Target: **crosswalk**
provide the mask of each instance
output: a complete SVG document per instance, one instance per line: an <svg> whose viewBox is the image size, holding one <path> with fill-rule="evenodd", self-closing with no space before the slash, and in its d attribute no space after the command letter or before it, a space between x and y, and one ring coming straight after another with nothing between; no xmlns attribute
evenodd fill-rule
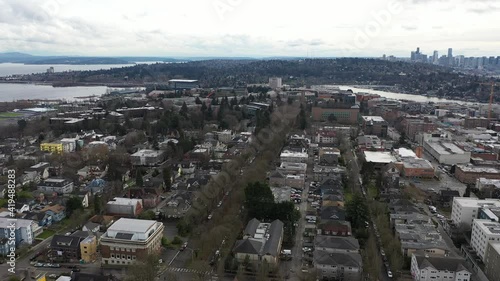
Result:
<svg viewBox="0 0 500 281"><path fill-rule="evenodd" d="M209 275L213 272L207 271L203 271L186 268L167 267L162 270L162 273L166 272L170 272L187 273L191 273L203 275Z"/></svg>

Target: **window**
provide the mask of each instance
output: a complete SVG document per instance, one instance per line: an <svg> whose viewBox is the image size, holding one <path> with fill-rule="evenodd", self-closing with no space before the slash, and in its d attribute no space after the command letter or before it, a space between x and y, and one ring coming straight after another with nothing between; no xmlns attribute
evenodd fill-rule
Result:
<svg viewBox="0 0 500 281"><path fill-rule="evenodd" d="M114 254L111 254L111 258L114 258L115 257Z"/></svg>
<svg viewBox="0 0 500 281"><path fill-rule="evenodd" d="M130 260L131 258L131 256L129 254L127 257L127 260Z"/></svg>

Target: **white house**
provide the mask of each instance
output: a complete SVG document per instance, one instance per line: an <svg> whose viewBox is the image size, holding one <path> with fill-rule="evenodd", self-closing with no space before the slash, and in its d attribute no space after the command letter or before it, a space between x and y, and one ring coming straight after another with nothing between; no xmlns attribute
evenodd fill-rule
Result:
<svg viewBox="0 0 500 281"><path fill-rule="evenodd" d="M465 265L465 261L463 258L447 257L431 257L413 254L411 261L411 273L414 281L469 281L472 274Z"/></svg>

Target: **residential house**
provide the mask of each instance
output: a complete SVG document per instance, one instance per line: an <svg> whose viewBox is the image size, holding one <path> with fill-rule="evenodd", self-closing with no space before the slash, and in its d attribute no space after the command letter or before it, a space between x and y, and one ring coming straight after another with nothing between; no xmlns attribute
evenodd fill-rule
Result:
<svg viewBox="0 0 500 281"><path fill-rule="evenodd" d="M54 205L50 205L43 208L40 212L45 212L52 217L52 221L54 222L58 222L65 218L66 216L66 214L65 207L58 204Z"/></svg>
<svg viewBox="0 0 500 281"><path fill-rule="evenodd" d="M317 226L317 234L319 235L332 236L350 236L352 235L352 231L350 222L346 221L336 220L321 220Z"/></svg>
<svg viewBox="0 0 500 281"><path fill-rule="evenodd" d="M97 237L95 236L89 236L85 238L80 242L80 248L81 258L84 262L89 263L93 262L96 260L97 256Z"/></svg>
<svg viewBox="0 0 500 281"><path fill-rule="evenodd" d="M14 231L15 235L14 234L15 240L15 246L18 247L22 244L26 244L31 245L34 240L33 229L33 225L37 225L32 220L20 219L16 219L15 227ZM0 238L7 238L11 237L11 222L10 218L4 217L0 217Z"/></svg>
<svg viewBox="0 0 500 281"><path fill-rule="evenodd" d="M143 207L146 208L154 208L159 204L161 200L160 196L161 194L161 190L156 188L132 188L127 191L127 196L130 198L142 199Z"/></svg>

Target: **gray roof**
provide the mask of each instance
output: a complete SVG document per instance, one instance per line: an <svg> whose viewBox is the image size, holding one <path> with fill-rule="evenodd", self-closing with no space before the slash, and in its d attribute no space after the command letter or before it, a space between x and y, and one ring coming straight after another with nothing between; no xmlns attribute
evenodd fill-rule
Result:
<svg viewBox="0 0 500 281"><path fill-rule="evenodd" d="M268 231L269 236L264 239L259 239L253 238L259 226L260 221L254 218L255 219L250 220L246 227L244 232L244 236L250 236L249 238L237 241L234 248L233 247L233 252L242 253L264 255L278 256L281 244L281 240L283 235L283 230L284 224L280 220L276 220L272 222L269 226Z"/></svg>
<svg viewBox="0 0 500 281"><path fill-rule="evenodd" d="M327 265L334 266L340 266L353 267L362 268L362 259L360 253L330 253L325 251L315 250L314 253L314 260L315 264Z"/></svg>
<svg viewBox="0 0 500 281"><path fill-rule="evenodd" d="M465 259L461 258L449 257L427 257L420 255L415 255L419 268L422 269L429 267L435 268L440 271L445 271L456 272L464 270L469 271L465 265Z"/></svg>
<svg viewBox="0 0 500 281"><path fill-rule="evenodd" d="M269 239L266 242L264 246L263 253L264 254L268 254L273 256L277 256L279 253L280 244L283 231L284 224L280 220L276 220L271 223L269 231L270 235Z"/></svg>
<svg viewBox="0 0 500 281"><path fill-rule="evenodd" d="M51 242L51 248L78 248L80 243L82 239L81 237L71 236L58 235L54 235Z"/></svg>
<svg viewBox="0 0 500 281"><path fill-rule="evenodd" d="M261 241L256 240L249 238L251 239L238 240L233 250L233 251L238 253L255 254L259 254L263 246Z"/></svg>
<svg viewBox="0 0 500 281"><path fill-rule="evenodd" d="M260 221L255 218L251 220L250 220L247 225L244 231L243 235L248 235L253 236L255 233L260 223Z"/></svg>
<svg viewBox="0 0 500 281"><path fill-rule="evenodd" d="M315 247L320 248L335 249L344 250L355 251L359 250L359 244L358 240L352 237L345 237L331 236L320 235L316 236L314 241Z"/></svg>

